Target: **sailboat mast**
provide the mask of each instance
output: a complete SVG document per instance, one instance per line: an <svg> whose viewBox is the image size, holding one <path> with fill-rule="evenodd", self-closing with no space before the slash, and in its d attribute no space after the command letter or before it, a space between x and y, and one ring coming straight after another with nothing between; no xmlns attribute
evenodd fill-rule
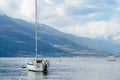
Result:
<svg viewBox="0 0 120 80"><path fill-rule="evenodd" d="M36 45L35 43L36 49L35 48L36 53L36 58L37 60L38 50L38 17L37 4L37 0L35 0L35 29L36 29L35 33L36 39L35 37L36 41Z"/></svg>

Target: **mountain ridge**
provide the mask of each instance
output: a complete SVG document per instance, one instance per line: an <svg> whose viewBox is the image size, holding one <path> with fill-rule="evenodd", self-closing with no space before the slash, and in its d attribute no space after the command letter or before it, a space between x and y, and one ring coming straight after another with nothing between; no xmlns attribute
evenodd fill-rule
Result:
<svg viewBox="0 0 120 80"><path fill-rule="evenodd" d="M0 46L1 44L0 51L0 55L1 57L12 56L25 56L27 55L34 56L35 52L35 33L34 24L26 22L26 21L16 19L9 17L5 15L0 15ZM76 42L74 38L78 39L77 37L69 34L63 33L53 28L49 27L49 26L44 24L40 24L40 29L38 35L39 35L38 38L39 46L38 46L40 54L42 54L44 56L57 56L55 57L62 56L88 56L86 55L93 56L98 56L96 55L103 56L107 56L111 54L111 53L102 50L94 49L83 43L80 43L83 41L80 41ZM83 39L85 38L80 38ZM90 52L92 53L89 53Z"/></svg>

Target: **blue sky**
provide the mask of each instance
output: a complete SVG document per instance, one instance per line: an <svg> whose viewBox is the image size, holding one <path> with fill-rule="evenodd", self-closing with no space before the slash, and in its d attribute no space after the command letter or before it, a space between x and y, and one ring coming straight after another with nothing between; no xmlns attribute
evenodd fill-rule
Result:
<svg viewBox="0 0 120 80"><path fill-rule="evenodd" d="M39 17L40 23L43 23L51 26L63 32L65 32L70 33L75 35L80 36L91 38L109 39L115 41L120 41L120 4L120 0L37 0L39 1L38 6L39 4ZM30 22L34 21L34 0L0 0L0 11L3 12L12 17L29 21Z"/></svg>

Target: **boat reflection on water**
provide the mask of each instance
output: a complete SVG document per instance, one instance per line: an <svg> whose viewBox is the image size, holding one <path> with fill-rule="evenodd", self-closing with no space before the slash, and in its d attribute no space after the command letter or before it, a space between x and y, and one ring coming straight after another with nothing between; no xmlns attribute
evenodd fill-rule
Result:
<svg viewBox="0 0 120 80"><path fill-rule="evenodd" d="M28 71L27 75L27 79L30 80L39 80L48 79L48 72L42 72L44 73L38 72L36 72Z"/></svg>

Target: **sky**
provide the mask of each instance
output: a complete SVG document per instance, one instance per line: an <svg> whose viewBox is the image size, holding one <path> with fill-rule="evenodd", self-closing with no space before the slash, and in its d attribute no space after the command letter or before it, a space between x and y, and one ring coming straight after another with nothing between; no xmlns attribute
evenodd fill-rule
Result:
<svg viewBox="0 0 120 80"><path fill-rule="evenodd" d="M38 0L38 6L39 22L50 26L63 32L64 32L76 35L76 36L80 36L89 38L93 39L96 38L116 41L120 41L120 0ZM0 0L0 13L4 13L12 17L25 20L29 22L33 22L34 20L34 0Z"/></svg>

